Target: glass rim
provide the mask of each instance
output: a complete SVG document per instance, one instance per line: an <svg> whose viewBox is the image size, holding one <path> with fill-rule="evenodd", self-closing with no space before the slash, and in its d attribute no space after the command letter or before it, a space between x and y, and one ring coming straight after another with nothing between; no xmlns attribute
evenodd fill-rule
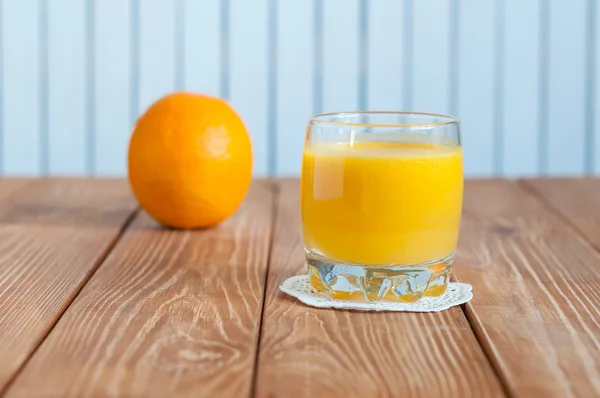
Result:
<svg viewBox="0 0 600 398"><path fill-rule="evenodd" d="M460 121L458 117L446 114L414 111L346 111L342 112L331 112L315 114L309 118L309 124L314 125L322 124L342 126L353 127L434 127L449 125L458 125ZM348 122L325 120L329 117L358 116L367 116L370 115L397 115L416 116L435 117L445 119L444 121L425 123L368 123Z"/></svg>

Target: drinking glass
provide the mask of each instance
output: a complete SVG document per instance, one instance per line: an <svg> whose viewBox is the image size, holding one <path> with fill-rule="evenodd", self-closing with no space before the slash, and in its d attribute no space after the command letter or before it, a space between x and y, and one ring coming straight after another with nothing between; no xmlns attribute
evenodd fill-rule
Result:
<svg viewBox="0 0 600 398"><path fill-rule="evenodd" d="M405 112L351 112L321 114L310 118L306 134L302 166L301 191L303 238L312 287L337 299L368 301L415 301L424 296L439 296L446 290L457 244L463 197L463 161L458 119L447 115Z"/></svg>

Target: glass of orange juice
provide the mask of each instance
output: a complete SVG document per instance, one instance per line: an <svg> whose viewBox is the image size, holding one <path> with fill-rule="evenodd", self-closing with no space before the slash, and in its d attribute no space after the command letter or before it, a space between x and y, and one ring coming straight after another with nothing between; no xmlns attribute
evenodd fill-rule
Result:
<svg viewBox="0 0 600 398"><path fill-rule="evenodd" d="M439 296L446 290L457 244L461 214L463 191L463 161L458 119L448 115L402 112L351 112L315 115L308 123L303 156L301 184L302 219L305 250L311 283L316 290L327 293L332 298L373 302L382 301L415 301L424 296Z"/></svg>

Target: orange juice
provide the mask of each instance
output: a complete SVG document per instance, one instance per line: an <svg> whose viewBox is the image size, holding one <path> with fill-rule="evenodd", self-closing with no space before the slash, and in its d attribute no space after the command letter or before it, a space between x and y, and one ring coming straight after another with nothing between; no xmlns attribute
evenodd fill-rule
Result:
<svg viewBox="0 0 600 398"><path fill-rule="evenodd" d="M458 236L463 192L462 151L459 146L433 144L426 142L369 142L335 143L310 142L305 146L301 186L303 231L306 250L342 263L377 266L394 265L417 265L441 259L455 252Z"/></svg>

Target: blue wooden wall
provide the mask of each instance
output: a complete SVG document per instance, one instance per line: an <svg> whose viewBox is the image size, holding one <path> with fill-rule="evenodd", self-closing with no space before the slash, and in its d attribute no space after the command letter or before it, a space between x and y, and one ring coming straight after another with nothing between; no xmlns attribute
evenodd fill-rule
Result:
<svg viewBox="0 0 600 398"><path fill-rule="evenodd" d="M256 175L298 175L306 117L317 112L362 109L405 109L457 114L462 120L467 176L581 175L600 172L600 8L594 0L4 0L0 1L0 172L5 175L125 175L125 157L129 134L137 116L153 101L169 91L184 89L218 95L228 99L244 118L254 140Z"/></svg>

